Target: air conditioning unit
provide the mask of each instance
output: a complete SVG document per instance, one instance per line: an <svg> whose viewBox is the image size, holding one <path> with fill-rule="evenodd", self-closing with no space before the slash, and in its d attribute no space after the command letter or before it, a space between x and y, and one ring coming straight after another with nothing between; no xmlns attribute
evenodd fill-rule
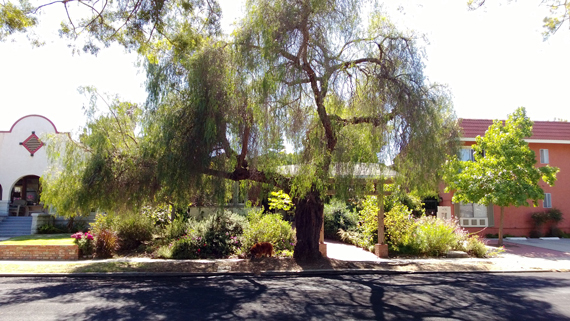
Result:
<svg viewBox="0 0 570 321"><path fill-rule="evenodd" d="M460 218L460 223L462 227L487 227L488 225L488 218Z"/></svg>

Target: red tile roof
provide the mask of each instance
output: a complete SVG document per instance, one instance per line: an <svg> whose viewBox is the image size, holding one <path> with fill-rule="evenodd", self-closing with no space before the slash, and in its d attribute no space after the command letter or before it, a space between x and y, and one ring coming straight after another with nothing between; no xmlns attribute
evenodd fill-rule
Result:
<svg viewBox="0 0 570 321"><path fill-rule="evenodd" d="M565 140L570 141L570 122L544 121L535 121L533 127L533 135L528 139L549 140ZM492 120L478 119L460 119L460 125L463 129L463 138L474 138L479 135L483 136L488 128L493 122Z"/></svg>

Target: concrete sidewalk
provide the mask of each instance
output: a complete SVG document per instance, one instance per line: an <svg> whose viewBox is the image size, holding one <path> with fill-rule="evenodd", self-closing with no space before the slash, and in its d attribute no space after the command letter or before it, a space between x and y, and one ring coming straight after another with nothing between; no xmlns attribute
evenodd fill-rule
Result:
<svg viewBox="0 0 570 321"><path fill-rule="evenodd" d="M509 239L505 240L512 247L515 252L519 249L524 249L531 252L526 253L523 251L518 251L519 254L524 256L541 257L566 257L570 258L570 239L553 239L549 238L541 239L532 239Z"/></svg>
<svg viewBox="0 0 570 321"><path fill-rule="evenodd" d="M381 264L413 263L426 266L430 265L435 266L437 270L449 270L440 265L445 265L462 270L475 267L494 271L514 272L519 271L570 271L570 239L550 240L529 239L527 240L504 240L504 246L505 252L500 254L496 257L480 259L476 258L469 258L453 259L445 258L423 259L402 259L398 258L386 259L377 258L374 254L354 246L332 241L327 241L327 252L329 258L347 261L366 261ZM490 247L497 247L497 239L482 240Z"/></svg>

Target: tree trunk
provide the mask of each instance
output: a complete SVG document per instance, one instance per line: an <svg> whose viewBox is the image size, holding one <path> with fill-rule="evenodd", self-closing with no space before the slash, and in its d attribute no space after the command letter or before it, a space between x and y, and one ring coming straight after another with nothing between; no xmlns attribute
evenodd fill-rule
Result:
<svg viewBox="0 0 570 321"><path fill-rule="evenodd" d="M322 256L319 250L319 240L320 232L323 222L324 204L317 192L310 192L303 198L296 202L295 219L297 242L294 249L294 259L302 261L309 261L316 260L322 257Z"/></svg>
<svg viewBox="0 0 570 321"><path fill-rule="evenodd" d="M501 207L500 216L499 228L498 237L498 246L503 246L503 229L504 211L504 207Z"/></svg>

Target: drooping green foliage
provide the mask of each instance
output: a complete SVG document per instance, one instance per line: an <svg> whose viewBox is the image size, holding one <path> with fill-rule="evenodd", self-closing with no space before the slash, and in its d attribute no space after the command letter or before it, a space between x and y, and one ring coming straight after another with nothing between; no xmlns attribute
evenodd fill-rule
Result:
<svg viewBox="0 0 570 321"><path fill-rule="evenodd" d="M29 28L37 24L37 18L31 15L33 8L29 2L24 0L21 0L16 4L9 2L0 3L0 41L4 41L9 36L17 32L24 32Z"/></svg>
<svg viewBox="0 0 570 321"><path fill-rule="evenodd" d="M156 53L166 48L171 48L174 44L180 51L195 47L196 43L200 41L203 36L214 36L219 34L219 23L221 15L221 10L216 0L178 0L174 1L154 0L79 1L71 0L48 2L41 2L33 6L27 0L19 0L18 3L9 1L0 4L0 40L16 32L24 32L37 24L38 17L48 6L52 10L60 9L68 19L61 22L59 33L73 40L80 40L71 44L74 48L82 43L82 50L96 55L102 46L107 47L114 42L118 43L128 50L134 50L151 60L156 60Z"/></svg>
<svg viewBox="0 0 570 321"><path fill-rule="evenodd" d="M525 109L521 107L511 114L505 122L497 120L490 126L483 137L476 137L476 142L473 146L475 161L461 161L456 156L446 164L446 169L443 177L447 185L446 191L454 191L453 202L477 203L486 205L493 204L501 207L501 218L504 207L515 206L537 206L538 200L544 199L544 191L539 184L540 178L551 187L556 180L556 174L560 169L548 166L534 167L537 161L535 153L529 148L528 143L523 139L532 136L532 121L527 117ZM501 219L499 237L499 242L502 243L502 217Z"/></svg>
<svg viewBox="0 0 570 321"><path fill-rule="evenodd" d="M416 43L417 34L397 30L379 8L360 0L272 1L248 1L246 14L229 43L216 37L214 5L212 20L205 19L199 8L202 1L182 2L143 2L142 10L134 13L141 24L139 28L128 18L126 27L117 28L97 22L90 31L98 42L116 41L145 55L149 96L144 113L131 117L125 104L112 104L111 113L92 118L78 144L67 144L70 153L61 160L63 171L44 180L50 191L44 199L69 216L95 208L117 211L119 207L138 207L152 202L184 205L194 201L193 197L219 203L227 201L231 185L227 182L248 180L272 185L291 195L296 206L297 254L310 259L318 255L318 232L322 223L323 198L332 185L342 196L358 189L353 178L380 178L384 172L364 173L362 163L394 163L400 186L422 190L435 188L438 181L437 171L447 154L455 153L457 127L449 96L444 86L429 83L423 74L423 51ZM277 166L286 162L278 157L287 143L293 144L295 170L286 174ZM52 187L66 180L74 181L66 187ZM121 18L103 16L104 20L118 22ZM186 17L176 13L190 11L194 13ZM115 124L129 124L127 131ZM198 29L197 24L213 28ZM155 25L157 34L149 33Z"/></svg>
<svg viewBox="0 0 570 321"><path fill-rule="evenodd" d="M84 88L91 98L88 110L89 121L77 141L63 135L55 135L49 139L48 152L51 163L50 167L41 178L42 188L41 198L44 203L54 207L59 215L70 217L87 215L94 210L109 211L124 211L138 207L155 194L157 187L155 178L153 161L140 157L140 137L136 134L142 112L139 107L133 104L120 102L114 98L108 104L109 112L98 116L96 108L97 99L106 99L91 88Z"/></svg>
<svg viewBox="0 0 570 321"><path fill-rule="evenodd" d="M406 182L419 187L433 186L436 181L432 165L444 162L445 153L453 149L455 130L455 119L444 87L428 83L423 75L422 50L415 45L416 34L399 32L377 7L365 18L360 1L302 1L292 4L286 1L252 1L248 8L247 17L239 27L236 38L238 52L246 67L259 76L251 79L259 99L263 101L262 112L278 111L286 116L283 134L303 153L298 164L302 164L292 188L293 195L299 196L313 188L323 191L322 181L330 177L333 164L341 172L350 176L355 163L377 163L379 152L382 160L391 159L398 154L403 154L394 161ZM283 126L275 121L271 126ZM369 26L364 25L365 19L369 19Z"/></svg>

